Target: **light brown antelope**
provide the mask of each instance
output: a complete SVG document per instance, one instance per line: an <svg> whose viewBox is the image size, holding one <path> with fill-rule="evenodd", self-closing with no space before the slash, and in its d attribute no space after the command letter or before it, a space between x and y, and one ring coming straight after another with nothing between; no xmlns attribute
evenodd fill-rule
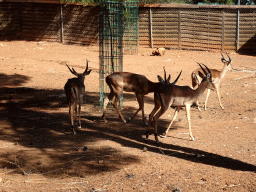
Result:
<svg viewBox="0 0 256 192"><path fill-rule="evenodd" d="M228 60L224 57L222 53L221 52L222 57L221 60L224 64L224 65L221 71L220 71L216 69L210 69L212 74L212 80L214 85L215 85L218 98L220 107L223 109L224 109L223 105L221 103L220 93L219 90L221 81L224 77L226 75L227 71L233 70L232 65L232 60L228 54L226 53L227 57L228 55ZM199 70L202 74L202 70L203 69L199 68L192 72L191 76L192 80L192 87L194 88L198 87L202 80L202 77L200 77L199 72ZM206 98L204 106L205 111L206 109L207 102L210 94L210 89L208 89ZM198 101L196 101L199 111L201 111Z"/></svg>
<svg viewBox="0 0 256 192"><path fill-rule="evenodd" d="M103 113L102 117L105 122L107 122L106 119L106 112L107 104L111 101L119 116L124 123L126 123L126 121L123 116L119 110L117 103L123 91L128 92L134 92L136 96L137 100L139 104L139 108L128 120L128 122L132 120L138 113L141 109L142 113L142 118L143 122L147 125L147 122L145 118L144 111L144 96L151 92L154 92L156 89L161 83L159 82L156 83L149 80L143 75L136 74L128 72L115 72L106 77L106 82L108 85L110 89L110 94L105 98L103 108ZM181 71L180 73L174 82L169 84L175 84L178 80L181 74ZM171 77L170 78L170 74L167 81L169 82ZM161 79L159 79L159 81L164 81ZM160 76L157 78L161 78Z"/></svg>
<svg viewBox="0 0 256 192"><path fill-rule="evenodd" d="M72 74L73 74L78 77L68 79L68 80L65 85L64 88L66 96L68 102L70 119L71 123L71 128L73 131L74 135L76 134L75 129L75 127L80 128L81 128L81 121L80 117L81 109L81 105L83 101L83 97L85 93L85 87L84 82L85 76L89 75L91 71L90 69L88 72L88 59L86 62L86 68L84 72L82 73L78 73L73 69L75 68L70 69L70 68L66 63L66 65ZM77 112L78 114L78 124L74 125L74 120L77 121Z"/></svg>
<svg viewBox="0 0 256 192"><path fill-rule="evenodd" d="M182 107L186 108L187 115L189 128L189 134L192 140L195 140L192 134L190 118L190 108L193 103L204 93L205 89L215 90L215 86L212 81L212 77L211 72L208 67L204 65L208 71L207 73L204 68L199 64L203 71L205 76L200 72L199 73L203 80L199 86L195 91L188 86L167 85L166 83L163 83L156 88L154 95L155 106L150 114L148 124L148 129L146 133L146 142L149 136L150 124L153 118L154 124L154 131L155 139L158 144L157 124L159 119L166 111L170 106L176 107L174 116L171 122L163 136L166 136L172 124L176 118L179 111Z"/></svg>

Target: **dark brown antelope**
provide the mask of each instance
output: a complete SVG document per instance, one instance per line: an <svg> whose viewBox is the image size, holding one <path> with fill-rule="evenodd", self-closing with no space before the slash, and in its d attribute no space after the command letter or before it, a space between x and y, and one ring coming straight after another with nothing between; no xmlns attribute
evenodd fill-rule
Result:
<svg viewBox="0 0 256 192"><path fill-rule="evenodd" d="M192 133L190 119L190 108L193 103L204 93L205 89L215 90L215 86L212 81L212 77L211 72L208 67L204 65L208 71L207 73L204 68L199 64L201 68L205 75L200 72L199 73L203 80L199 86L195 91L188 86L167 85L166 83L161 83L155 91L154 96L155 106L150 114L148 124L148 129L146 133L146 141L149 136L150 124L153 118L154 124L154 130L155 140L159 143L157 132L157 124L159 119L166 111L170 106L176 107L174 116L171 122L163 136L164 137L166 136L172 124L176 118L179 111L182 107L186 108L187 115L189 127L189 134L192 140L194 140Z"/></svg>
<svg viewBox="0 0 256 192"><path fill-rule="evenodd" d="M85 76L89 75L91 71L90 69L88 72L88 60L86 60L86 70L82 73L78 73L73 69L75 68L70 69L70 68L66 63L66 65L70 71L70 72L76 76L75 78L68 79L68 80L65 85L64 88L66 96L68 102L70 119L71 123L71 128L73 131L74 135L76 134L75 129L75 127L80 128L81 128L81 121L80 117L81 109L81 105L83 101L83 97L85 93L85 87L84 82ZM78 114L78 125L76 121L74 125L74 120L77 121L77 112Z"/></svg>
<svg viewBox="0 0 256 192"><path fill-rule="evenodd" d="M228 60L224 57L222 53L221 52L222 57L221 60L224 64L222 70L213 69L209 69L211 70L213 84L215 85L218 98L220 107L223 109L224 109L223 105L221 103L220 94L219 90L221 81L224 77L226 75L227 71L233 70L232 65L232 60L228 54L226 53L227 57L228 55ZM199 68L194 71L193 71L191 75L192 81L192 87L195 88L199 86L202 80L202 77L200 77L199 72L203 73L201 68ZM210 93L210 89L208 89L206 98L204 106L205 111L206 109L207 101L209 97ZM201 111L198 101L196 101L199 111Z"/></svg>
<svg viewBox="0 0 256 192"><path fill-rule="evenodd" d="M136 96L137 100L139 104L139 109L127 120L130 121L137 115L140 110L142 111L142 119L145 124L147 124L144 113L144 96L151 92L154 92L156 89L161 83L157 82L158 83L155 83L147 79L145 76L137 74L126 72L115 72L106 77L106 82L108 85L110 89L110 94L105 98L103 108L103 114L102 116L104 121L106 121L106 108L108 103L112 100L112 103L122 121L126 124L126 121L123 116L119 110L117 103L123 91L128 92L134 92ZM180 73L174 82L169 84L175 84L178 80L181 74L181 71ZM168 82L170 79L170 74L167 80ZM163 79L159 79L159 81L164 81Z"/></svg>

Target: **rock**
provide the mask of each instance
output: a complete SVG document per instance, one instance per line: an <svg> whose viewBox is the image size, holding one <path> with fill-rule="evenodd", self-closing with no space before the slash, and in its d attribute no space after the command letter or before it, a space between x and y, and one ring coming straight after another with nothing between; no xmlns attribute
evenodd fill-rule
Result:
<svg viewBox="0 0 256 192"><path fill-rule="evenodd" d="M165 48L158 48L152 52L152 55L159 56L161 56L165 54Z"/></svg>
<svg viewBox="0 0 256 192"><path fill-rule="evenodd" d="M86 147L85 145L82 150L85 151L89 150L88 149L87 145Z"/></svg>
<svg viewBox="0 0 256 192"><path fill-rule="evenodd" d="M100 163L98 164L101 164L105 161L102 160L97 161Z"/></svg>

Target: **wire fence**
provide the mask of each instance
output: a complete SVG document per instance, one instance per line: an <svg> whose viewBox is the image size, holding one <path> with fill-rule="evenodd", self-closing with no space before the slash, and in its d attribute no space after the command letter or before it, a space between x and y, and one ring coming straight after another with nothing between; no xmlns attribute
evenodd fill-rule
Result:
<svg viewBox="0 0 256 192"><path fill-rule="evenodd" d="M100 59L99 65L100 95L100 107L103 108L104 98L109 95L110 91L109 87L105 80L107 76L115 72L119 72L123 71L123 22L124 6L123 2L102 1L100 2L99 35L99 45L100 49L99 54L99 61ZM122 106L123 94L120 97L119 103L120 109Z"/></svg>

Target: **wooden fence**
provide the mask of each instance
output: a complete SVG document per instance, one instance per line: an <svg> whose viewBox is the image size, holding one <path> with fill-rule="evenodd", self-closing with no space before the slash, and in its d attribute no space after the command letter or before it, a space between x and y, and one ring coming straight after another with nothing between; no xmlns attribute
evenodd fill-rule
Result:
<svg viewBox="0 0 256 192"><path fill-rule="evenodd" d="M98 44L98 7L86 7L78 5L69 5L45 3L0 3L0 40L28 40L37 41L41 40L52 41L57 41L65 43Z"/></svg>
<svg viewBox="0 0 256 192"><path fill-rule="evenodd" d="M140 6L139 11L139 46L164 47L187 49L228 51L232 50L251 52L256 52L256 6L235 6L185 5L148 5ZM65 43L98 44L98 37L99 33L98 26L98 7L76 5L55 3L5 2L0 2L0 40L31 40L35 41L40 40L53 41L57 41Z"/></svg>
<svg viewBox="0 0 256 192"><path fill-rule="evenodd" d="M139 32L140 36L139 40L139 44L142 45L154 47L159 47L161 46L166 47L186 49L211 50L220 50L224 51L231 50L256 52L256 6L244 7L246 6L207 6L203 5L199 6L189 6L175 5L171 6L164 5L159 7L152 6L140 8L139 17L139 23L140 27Z"/></svg>

